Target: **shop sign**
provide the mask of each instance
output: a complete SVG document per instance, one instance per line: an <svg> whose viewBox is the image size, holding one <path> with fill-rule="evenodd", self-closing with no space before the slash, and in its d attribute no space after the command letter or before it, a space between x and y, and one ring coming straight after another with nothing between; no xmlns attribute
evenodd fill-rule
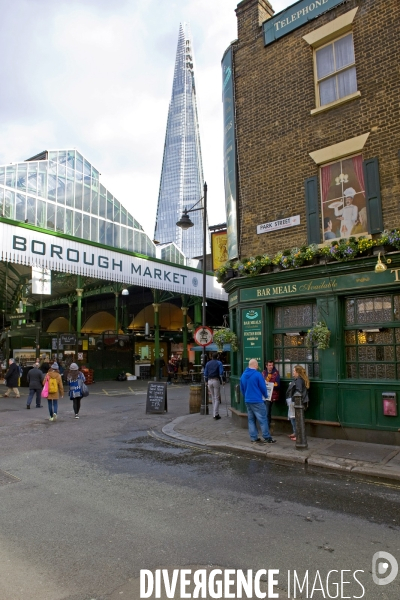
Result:
<svg viewBox="0 0 400 600"><path fill-rule="evenodd" d="M229 307L231 307L237 304L239 300L237 291L235 291L235 292L229 295L228 303Z"/></svg>
<svg viewBox="0 0 400 600"><path fill-rule="evenodd" d="M261 367L263 364L263 330L262 307L256 307L252 309L242 309L242 329L243 351L243 369L247 368L250 359L256 359Z"/></svg>
<svg viewBox="0 0 400 600"><path fill-rule="evenodd" d="M298 215L280 219L259 225L257 225L257 234L267 233L268 232L278 230L295 226L300 224L300 215Z"/></svg>
<svg viewBox="0 0 400 600"><path fill-rule="evenodd" d="M396 268L379 273L375 273L374 271L305 280L259 287L240 290L240 299L242 302L247 301L265 299L273 299L281 297L292 297L323 293L324 294L340 291L361 290L368 291L375 287L380 288L387 284L400 284L400 268Z"/></svg>
<svg viewBox="0 0 400 600"><path fill-rule="evenodd" d="M76 343L76 335L74 334L62 334L59 336L60 344L60 348L61 346L62 345L75 345Z"/></svg>
<svg viewBox="0 0 400 600"><path fill-rule="evenodd" d="M21 228L0 222L0 237L2 241L1 260L29 266L41 267L46 269L125 283L197 296L202 296L202 278L197 270L181 267L134 256L130 253L124 253L81 242L29 229ZM206 275L207 297L226 300L228 295L213 275Z"/></svg>
<svg viewBox="0 0 400 600"><path fill-rule="evenodd" d="M298 2L284 10L270 19L264 22L263 26L264 38L264 44L267 45L271 43L305 24L309 21L317 17L338 5L343 3L343 0L303 0L302 2Z"/></svg>

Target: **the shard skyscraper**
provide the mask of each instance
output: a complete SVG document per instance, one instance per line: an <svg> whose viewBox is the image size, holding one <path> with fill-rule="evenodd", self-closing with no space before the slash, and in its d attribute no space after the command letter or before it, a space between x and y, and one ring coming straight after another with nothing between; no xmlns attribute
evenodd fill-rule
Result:
<svg viewBox="0 0 400 600"><path fill-rule="evenodd" d="M189 214L195 226L185 231L175 225L180 218L184 208L190 209L197 203L196 209L202 206L203 186L204 182L200 142L194 70L193 50L189 26L180 24L171 101L169 107L159 194L154 238L161 243L175 242L187 258L201 256L203 252L202 240L204 211L200 210Z"/></svg>

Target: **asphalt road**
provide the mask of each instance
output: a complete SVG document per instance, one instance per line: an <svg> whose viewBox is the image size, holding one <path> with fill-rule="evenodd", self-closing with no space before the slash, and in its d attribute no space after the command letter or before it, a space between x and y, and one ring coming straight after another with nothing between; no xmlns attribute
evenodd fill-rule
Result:
<svg viewBox="0 0 400 600"><path fill-rule="evenodd" d="M162 438L161 428L167 421L188 412L188 388L169 389L169 413L164 415L145 415L144 384L136 383L128 392L127 384L109 383L95 388L83 404L79 421L73 418L70 401L62 400L57 424L48 422L46 408L24 410L24 400L0 400L0 600L93 600L140 599L139 574L141 569L204 569L279 570L275 591L281 598L292 597L303 598L356 597L397 600L400 596L400 576L387 586L372 583L372 556L379 551L389 552L400 562L400 488L293 466L275 464L256 457L206 450ZM294 572L302 583L308 570L308 590L293 592ZM337 588L333 584L341 579L352 582ZM107 389L111 395L100 392L100 387ZM175 598L183 597L178 588Z"/></svg>

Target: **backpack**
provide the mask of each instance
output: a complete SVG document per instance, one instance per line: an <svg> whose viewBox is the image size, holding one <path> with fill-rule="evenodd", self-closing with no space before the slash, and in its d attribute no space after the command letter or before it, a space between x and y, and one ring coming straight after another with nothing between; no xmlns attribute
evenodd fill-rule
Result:
<svg viewBox="0 0 400 600"><path fill-rule="evenodd" d="M53 394L57 393L58 389L58 387L57 380L54 378L49 378L49 386L48 390L49 394Z"/></svg>

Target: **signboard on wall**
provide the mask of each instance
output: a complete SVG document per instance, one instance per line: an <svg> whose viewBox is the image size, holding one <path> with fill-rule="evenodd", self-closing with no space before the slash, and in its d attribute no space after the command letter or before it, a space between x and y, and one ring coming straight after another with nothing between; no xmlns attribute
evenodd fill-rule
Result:
<svg viewBox="0 0 400 600"><path fill-rule="evenodd" d="M211 233L211 240L212 262L212 267L213 271L214 271L223 265L228 261L227 234L227 230L223 230L219 231L215 231Z"/></svg>
<svg viewBox="0 0 400 600"><path fill-rule="evenodd" d="M281 297L288 298L293 298L306 295L316 295L321 293L325 294L330 292L356 290L361 291L363 287L369 291L375 287L380 288L384 285L392 284L398 286L400 281L400 268L388 269L382 273L376 273L372 271L350 274L296 281L283 284L274 284L250 288L240 289L240 302L255 300L259 301L264 300L270 300Z"/></svg>
<svg viewBox="0 0 400 600"><path fill-rule="evenodd" d="M1 260L40 268L40 279L43 279L43 272L49 270L82 275L82 276L165 290L197 296L202 296L203 279L200 271L191 268L165 263L156 259L139 258L131 253L104 248L97 244L86 243L76 239L68 239L60 234L56 236L32 229L24 228L0 222L0 237L2 241L2 249ZM227 294L214 276L206 275L207 298L227 299Z"/></svg>
<svg viewBox="0 0 400 600"><path fill-rule="evenodd" d="M295 226L300 224L300 215L298 215L280 219L259 225L257 225L257 234L267 233L268 232L278 230Z"/></svg>
<svg viewBox="0 0 400 600"><path fill-rule="evenodd" d="M238 257L237 204L237 160L235 130L234 96L233 73L233 51L231 46L226 52L222 60L222 91L224 130L223 150L224 152L224 173L225 195L225 202L227 221L227 244L228 260Z"/></svg>
<svg viewBox="0 0 400 600"><path fill-rule="evenodd" d="M262 369L263 365L263 330L262 307L255 307L251 309L242 309L242 329L243 351L243 369L247 368L250 359L256 359Z"/></svg>
<svg viewBox="0 0 400 600"><path fill-rule="evenodd" d="M305 24L309 21L317 17L338 5L343 3L343 0L304 0L296 3L264 22L263 26L264 36L264 44L267 45Z"/></svg>

